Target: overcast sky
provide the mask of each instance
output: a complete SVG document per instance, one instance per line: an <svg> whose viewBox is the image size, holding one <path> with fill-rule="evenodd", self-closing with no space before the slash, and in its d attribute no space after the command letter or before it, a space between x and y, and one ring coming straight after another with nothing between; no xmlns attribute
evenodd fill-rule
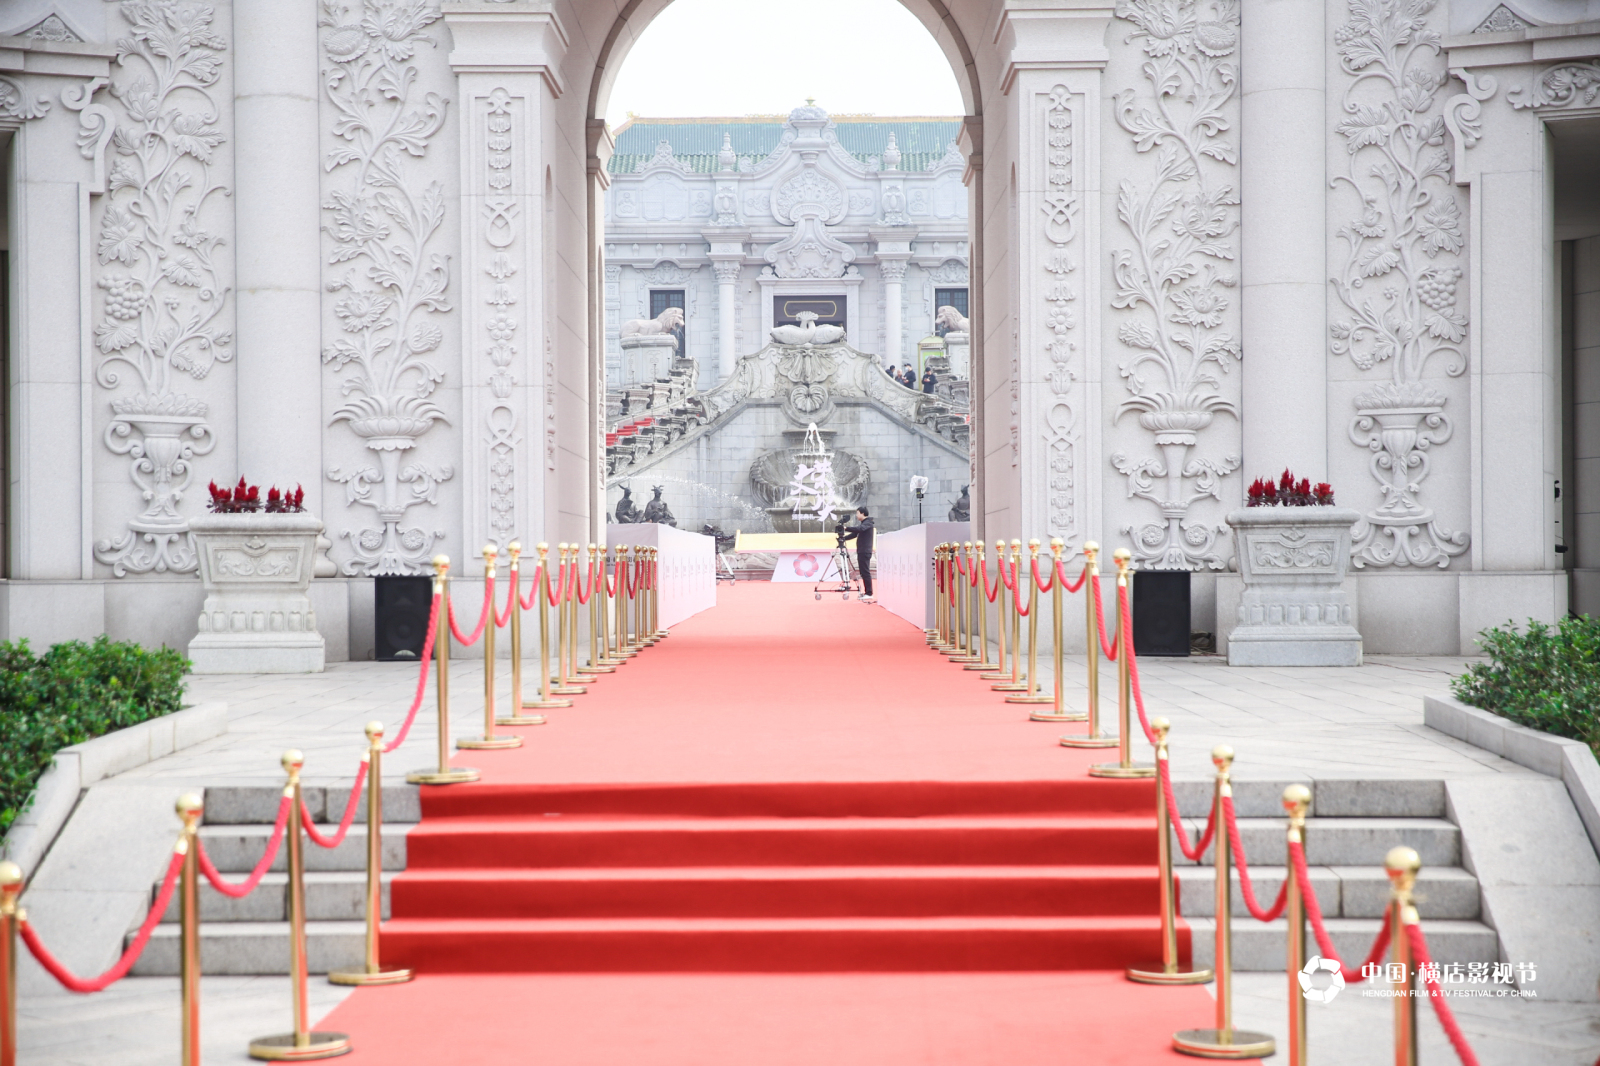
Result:
<svg viewBox="0 0 1600 1066"><path fill-rule="evenodd" d="M626 120L628 112L651 117L734 116L756 113L784 114L811 97L830 112L888 115L962 115L964 110L951 67L927 30L896 0L675 0L652 22L627 57L615 83L606 116L613 130Z"/></svg>

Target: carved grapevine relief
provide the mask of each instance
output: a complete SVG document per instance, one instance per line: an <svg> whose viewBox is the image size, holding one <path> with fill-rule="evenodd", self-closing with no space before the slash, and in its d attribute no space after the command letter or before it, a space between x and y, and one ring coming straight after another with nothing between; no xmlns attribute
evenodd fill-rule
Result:
<svg viewBox="0 0 1600 1066"><path fill-rule="evenodd" d="M1585 62L1563 63L1544 70L1530 86L1514 87L1508 91L1508 97L1514 109L1560 108L1573 106L1592 107L1600 93L1600 59Z"/></svg>
<svg viewBox="0 0 1600 1066"><path fill-rule="evenodd" d="M1352 549L1353 566L1448 566L1451 558L1467 551L1467 534L1446 530L1417 498L1430 466L1429 450L1450 440L1453 425L1443 412L1447 397L1423 379L1428 363L1438 356L1446 356L1445 373L1456 377L1466 370L1467 315L1457 306L1465 241L1462 210L1453 190L1445 116L1434 113L1437 93L1447 80L1439 34L1426 27L1435 0L1349 0L1348 20L1334 36L1343 70L1351 76L1343 95L1344 118L1336 128L1346 141L1350 169L1334 183L1355 195L1357 214L1338 230L1345 261L1331 284L1346 313L1331 325L1332 350L1365 371L1387 362L1391 379L1357 395L1349 434L1354 443L1371 451L1370 470L1382 490L1382 502L1356 525Z"/></svg>
<svg viewBox="0 0 1600 1066"><path fill-rule="evenodd" d="M1120 341L1135 352L1118 366L1130 394L1117 413L1137 412L1140 425L1153 433L1160 457L1111 456L1112 465L1127 479L1129 495L1158 505L1162 521L1123 531L1135 534L1134 557L1162 569L1223 568L1215 540L1227 527L1190 519L1189 508L1208 495L1220 501L1221 480L1240 466L1240 456L1189 457L1219 410L1237 417L1237 406L1220 392L1220 377L1242 354L1232 327L1236 317L1226 292L1237 283L1230 269L1236 252L1229 240L1237 226L1237 193L1222 178L1238 163L1234 144L1223 136L1230 128L1239 72L1229 58L1237 48L1239 15L1236 0L1120 0L1115 15L1136 25L1128 39L1142 41L1147 60L1141 69L1155 93L1155 107L1136 107L1136 91L1118 93L1113 112L1140 152L1156 151L1153 180L1145 188L1124 180L1119 187L1117 211L1135 246L1113 251L1114 308L1131 312L1117 331Z"/></svg>
<svg viewBox="0 0 1600 1066"><path fill-rule="evenodd" d="M195 571L198 563L186 520L177 511L195 459L215 447L206 402L180 392L181 375L204 380L216 363L231 360L228 269L232 253L221 256L228 190L212 178L213 155L225 140L215 120L220 110L209 90L219 80L226 43L213 29L210 6L166 0L123 0L118 11L129 29L117 42L117 62L109 93L116 106L88 103L104 82L99 79L66 103L80 114L79 148L86 158L98 158L109 147L111 155L95 241L100 309L95 319L96 383L116 391L129 373L134 391L116 398L104 441L113 453L130 457L130 475L147 505L121 535L95 543L94 555L120 578L131 573Z"/></svg>
<svg viewBox="0 0 1600 1066"><path fill-rule="evenodd" d="M328 154L327 171L344 179L324 203L331 266L345 270L325 286L338 296L334 309L341 333L323 351L324 362L343 378L344 404L334 413L378 456L378 467L329 468L327 477L346 486L346 503L374 508L379 526L341 531L354 556L343 564L345 574L417 574L443 531L402 525L411 506L436 503L437 484L453 476L452 469L400 461L444 413L430 400L444 374L429 357L441 346L444 333L433 317L448 312L449 261L438 240L445 212L443 187L437 181L422 185L409 172L407 159L421 159L444 122L446 101L432 92L413 100L418 67L411 61L420 45L437 43L423 31L441 17L436 8L418 0L401 3L364 0L355 12L334 0L323 0L324 90L337 115L332 132L344 142Z"/></svg>

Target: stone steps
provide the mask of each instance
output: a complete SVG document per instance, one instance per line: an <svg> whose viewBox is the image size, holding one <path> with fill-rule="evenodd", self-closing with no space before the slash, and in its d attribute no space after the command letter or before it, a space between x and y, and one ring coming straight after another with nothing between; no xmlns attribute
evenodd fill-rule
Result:
<svg viewBox="0 0 1600 1066"><path fill-rule="evenodd" d="M1499 962L1499 939L1493 929L1477 921L1429 920L1424 916L1423 927L1433 959L1439 963ZM1287 951L1287 922L1281 918L1269 923L1234 918L1232 926L1231 947L1236 972L1285 972ZM1366 957L1382 925L1381 919L1327 918L1325 924L1342 961L1356 967ZM1198 967L1210 967L1215 959L1215 923L1213 918L1187 919L1192 932L1193 964ZM1318 954L1318 947L1307 928L1307 955Z"/></svg>
<svg viewBox="0 0 1600 1066"><path fill-rule="evenodd" d="M1381 919L1389 900L1389 882L1385 870L1368 866L1311 866L1308 871L1323 914L1326 918ZM1477 921L1480 917L1480 894L1476 877L1460 867L1424 868L1419 875L1416 891L1417 908L1430 927L1434 920ZM1187 917L1212 918L1216 914L1215 867L1188 867L1177 870L1180 913ZM1285 879L1287 867L1251 865L1250 872L1256 902L1263 910L1271 907ZM1232 914L1237 919L1249 917L1236 869L1232 877Z"/></svg>

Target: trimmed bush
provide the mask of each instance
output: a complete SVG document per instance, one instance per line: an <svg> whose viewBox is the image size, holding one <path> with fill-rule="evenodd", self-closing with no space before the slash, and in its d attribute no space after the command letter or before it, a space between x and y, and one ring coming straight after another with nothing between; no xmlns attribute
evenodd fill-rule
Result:
<svg viewBox="0 0 1600 1066"><path fill-rule="evenodd" d="M1568 616L1553 627L1533 620L1520 633L1513 624L1482 631L1478 641L1491 661L1474 664L1451 684L1453 693L1461 701L1526 726L1552 734L1585 742L1600 756L1600 621L1584 616Z"/></svg>
<svg viewBox="0 0 1600 1066"><path fill-rule="evenodd" d="M166 648L151 652L134 643L113 642L102 636L92 643L70 642L55 645L36 659L26 641L0 643L0 833L5 832L26 807L37 783L59 749L180 710L188 662L179 652Z"/></svg>

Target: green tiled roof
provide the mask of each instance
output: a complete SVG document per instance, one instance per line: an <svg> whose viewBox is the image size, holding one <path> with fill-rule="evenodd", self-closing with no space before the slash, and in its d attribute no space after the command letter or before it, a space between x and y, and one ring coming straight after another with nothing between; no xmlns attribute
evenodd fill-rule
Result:
<svg viewBox="0 0 1600 1066"><path fill-rule="evenodd" d="M785 126L784 116L751 116L743 118L630 119L615 133L615 151L607 166L612 174L635 173L654 157L657 144L664 139L672 146L674 157L698 174L718 170L717 156L726 133L737 155L762 160L777 147ZM948 144L958 137L962 121L957 118L917 117L912 118L833 116L839 145L862 163L881 154L892 131L902 155L900 170L913 172L928 171L945 154Z"/></svg>

